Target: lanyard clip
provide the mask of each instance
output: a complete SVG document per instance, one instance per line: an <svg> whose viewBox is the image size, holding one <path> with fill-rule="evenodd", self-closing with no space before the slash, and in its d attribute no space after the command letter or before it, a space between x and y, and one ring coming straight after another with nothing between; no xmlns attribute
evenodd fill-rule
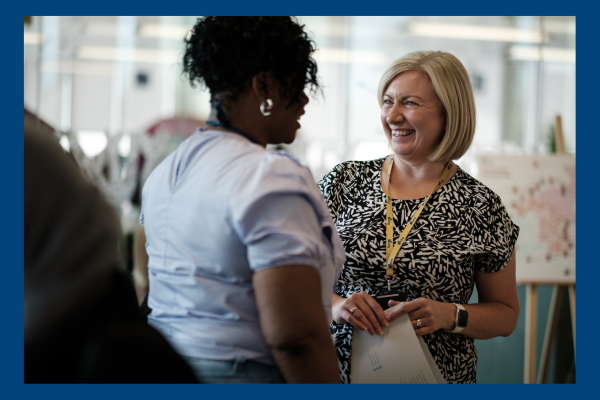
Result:
<svg viewBox="0 0 600 400"><path fill-rule="evenodd" d="M391 285L392 277L388 276L386 276L387 281L388 285L388 291L391 291Z"/></svg>

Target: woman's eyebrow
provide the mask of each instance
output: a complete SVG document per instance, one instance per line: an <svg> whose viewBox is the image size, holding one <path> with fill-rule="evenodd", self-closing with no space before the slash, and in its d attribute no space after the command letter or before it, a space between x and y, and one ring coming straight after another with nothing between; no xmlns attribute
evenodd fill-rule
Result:
<svg viewBox="0 0 600 400"><path fill-rule="evenodd" d="M419 96L410 94L409 95L405 95L400 98L401 100L405 100L411 97L416 98L422 101L425 100ZM385 92L384 97L393 98L393 96Z"/></svg>
<svg viewBox="0 0 600 400"><path fill-rule="evenodd" d="M423 101L424 99L419 96L415 95L406 95L400 98L403 100L405 100L412 97L413 98L419 99L419 100Z"/></svg>

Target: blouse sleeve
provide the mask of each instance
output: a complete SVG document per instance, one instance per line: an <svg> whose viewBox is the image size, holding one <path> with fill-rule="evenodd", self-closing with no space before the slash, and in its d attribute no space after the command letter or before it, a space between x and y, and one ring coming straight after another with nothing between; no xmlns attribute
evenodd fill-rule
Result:
<svg viewBox="0 0 600 400"><path fill-rule="evenodd" d="M475 246L476 250L474 256L475 266L478 271L490 273L500 271L508 264L514 251L520 228L513 223L499 197L493 192L489 191L486 201L474 208L474 217L480 220L475 225L473 236L476 242Z"/></svg>
<svg viewBox="0 0 600 400"><path fill-rule="evenodd" d="M256 168L249 172L244 178L235 201L231 203L233 225L241 241L247 248L247 256L251 269L256 270L282 265L301 264L321 268L326 258L331 258L331 249L323 234L320 218L326 211L319 212L317 201L322 203L316 188L310 191L310 185L315 186L312 176L307 175L291 160L284 157L273 156L266 159Z"/></svg>

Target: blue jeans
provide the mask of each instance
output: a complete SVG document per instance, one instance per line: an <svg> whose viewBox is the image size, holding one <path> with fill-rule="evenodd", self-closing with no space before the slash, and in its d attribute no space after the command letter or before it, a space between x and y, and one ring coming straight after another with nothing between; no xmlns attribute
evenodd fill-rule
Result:
<svg viewBox="0 0 600 400"><path fill-rule="evenodd" d="M224 361L203 359L193 357L183 356L193 370L198 380L202 383L286 383L284 378L277 366L273 366L245 359L241 357L235 360Z"/></svg>

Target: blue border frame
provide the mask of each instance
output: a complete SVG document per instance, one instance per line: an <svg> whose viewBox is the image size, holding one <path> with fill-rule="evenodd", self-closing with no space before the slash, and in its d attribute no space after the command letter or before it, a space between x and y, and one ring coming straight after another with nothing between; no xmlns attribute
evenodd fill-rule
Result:
<svg viewBox="0 0 600 400"><path fill-rule="evenodd" d="M4 398L51 398L64 399L77 398L96 399L138 397L148 399L187 396L230 398L270 398L275 396L293 399L345 397L352 398L405 396L415 398L435 396L446 398L481 396L500 399L541 397L546 398L582 397L595 392L593 385L597 371L591 362L598 352L593 344L588 351L579 351L576 385L479 385L466 387L430 386L354 385L349 386L319 385L202 385L23 385L23 317L21 303L23 291L23 142L20 135L22 107L11 99L22 97L20 65L7 57L2 67L6 84L2 104L6 123L4 155L0 159L0 171L4 171L5 187L1 201L7 221L2 231L6 278L6 284L0 294L3 324L2 343L2 390ZM544 2L504 2L482 6L481 2L465 1L459 3L435 0L420 4L396 2L321 1L309 0L288 6L271 0L259 2L230 0L225 3L208 2L190 3L183 7L161 2L131 2L103 1L101 7L73 2L48 3L35 0L28 3L22 14L55 15L139 15L192 14L281 15L378 15L387 14L432 15L576 15L580 51L577 58L578 74L577 95L579 116L578 129L584 139L577 144L578 158L577 179L582 182L581 186L595 188L592 169L598 146L598 128L591 126L591 116L597 116L591 92L599 85L592 75L592 68L597 68L597 34L594 10L553 0ZM595 220L590 213L587 218L580 218L577 225L578 269L578 312L583 329L579 330L579 349L588 348L598 322L591 297L598 272L593 256ZM21 54L21 39L14 39L20 31L21 15L13 16L10 9L1 27L9 49L4 55ZM583 189L577 197L577 206L581 215L588 215L594 205L593 189Z"/></svg>

